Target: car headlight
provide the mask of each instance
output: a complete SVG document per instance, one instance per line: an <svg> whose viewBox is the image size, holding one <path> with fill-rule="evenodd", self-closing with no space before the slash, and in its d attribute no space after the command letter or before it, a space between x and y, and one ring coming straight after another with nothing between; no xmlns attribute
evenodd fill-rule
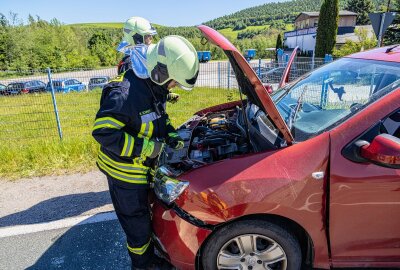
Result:
<svg viewBox="0 0 400 270"><path fill-rule="evenodd" d="M178 180L172 177L172 173L166 167L162 166L157 171L155 175L154 191L156 195L160 200L169 205L179 197L182 193L189 185L189 181L184 181Z"/></svg>

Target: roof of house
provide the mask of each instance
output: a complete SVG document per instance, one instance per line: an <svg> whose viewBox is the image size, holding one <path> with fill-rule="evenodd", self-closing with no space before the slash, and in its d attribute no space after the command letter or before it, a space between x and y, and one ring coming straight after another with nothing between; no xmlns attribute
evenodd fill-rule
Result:
<svg viewBox="0 0 400 270"><path fill-rule="evenodd" d="M303 14L304 14L310 17L319 17L319 12L301 12L295 19L296 22L297 18ZM340 12L339 10L339 16L357 16L357 13L356 13L349 11L345 10L341 10Z"/></svg>

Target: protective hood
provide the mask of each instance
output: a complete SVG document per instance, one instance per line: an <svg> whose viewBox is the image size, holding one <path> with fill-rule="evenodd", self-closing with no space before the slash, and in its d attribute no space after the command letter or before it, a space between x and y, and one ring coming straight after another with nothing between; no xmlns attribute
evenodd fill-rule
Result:
<svg viewBox="0 0 400 270"><path fill-rule="evenodd" d="M149 46L153 46L155 45L150 45L148 46L144 44L140 44L132 46L128 42L124 41L122 41L117 48L118 51L124 53L125 55L129 55L129 57L131 64L132 69L137 77L142 78L140 79L145 79L149 78L149 76L146 65L147 60L146 57L147 51L149 47Z"/></svg>
<svg viewBox="0 0 400 270"><path fill-rule="evenodd" d="M200 25L198 28L209 42L221 48L228 57L236 76L240 91L247 96L248 100L263 110L274 124L277 129L281 132L287 143L292 143L293 137L289 129L271 98L267 90L241 53L236 49L234 45L216 30L204 25Z"/></svg>

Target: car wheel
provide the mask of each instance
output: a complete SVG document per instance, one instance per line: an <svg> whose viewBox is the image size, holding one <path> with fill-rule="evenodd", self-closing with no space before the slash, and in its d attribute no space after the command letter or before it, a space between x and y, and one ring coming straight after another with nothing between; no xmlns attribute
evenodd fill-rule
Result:
<svg viewBox="0 0 400 270"><path fill-rule="evenodd" d="M215 233L207 242L204 248L204 252L202 255L202 261L204 269L210 270L237 269L239 270L244 269L254 270L263 269L297 270L301 269L302 258L299 244L296 238L285 229L281 227L266 221L256 220L250 220L248 221L240 221L227 225Z"/></svg>

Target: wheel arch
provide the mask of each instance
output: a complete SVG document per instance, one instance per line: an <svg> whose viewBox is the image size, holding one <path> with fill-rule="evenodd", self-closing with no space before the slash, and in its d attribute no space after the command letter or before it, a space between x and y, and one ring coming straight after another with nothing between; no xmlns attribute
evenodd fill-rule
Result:
<svg viewBox="0 0 400 270"><path fill-rule="evenodd" d="M203 253L204 247L210 239L215 233L215 232L224 227L235 222L242 221L254 220L258 220L267 221L276 225L282 227L290 232L299 242L302 254L304 267L301 269L312 269L314 258L314 245L312 239L305 229L295 221L283 216L271 214L251 214L227 221L228 222L221 223L215 226L215 228L212 233L210 233L202 244L196 255L196 260L195 264L196 270L204 270L201 261L201 254Z"/></svg>

